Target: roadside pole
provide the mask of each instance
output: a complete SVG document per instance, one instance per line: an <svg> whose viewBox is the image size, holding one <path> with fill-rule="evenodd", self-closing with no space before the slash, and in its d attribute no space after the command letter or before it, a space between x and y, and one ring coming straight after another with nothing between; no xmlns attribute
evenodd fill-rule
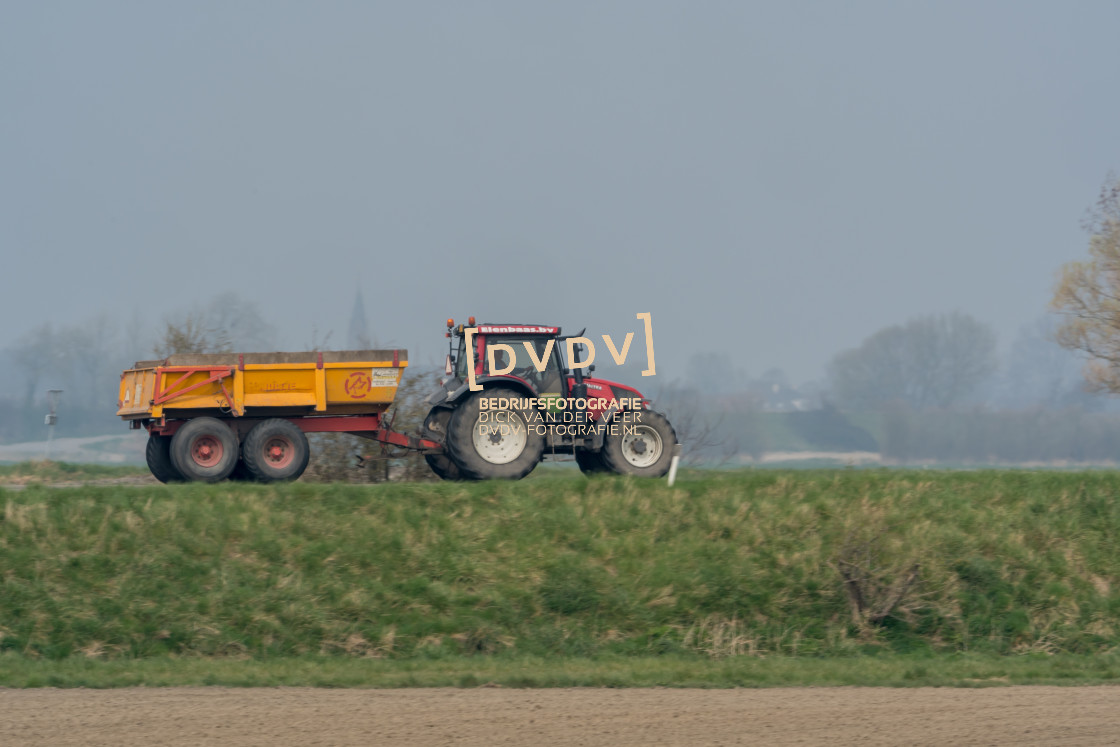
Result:
<svg viewBox="0 0 1120 747"><path fill-rule="evenodd" d="M45 460L50 462L52 448L54 429L57 422L57 415L56 413L58 401L64 390L58 389L50 389L47 393L47 398L49 411L45 419L45 425L47 426L48 432Z"/></svg>

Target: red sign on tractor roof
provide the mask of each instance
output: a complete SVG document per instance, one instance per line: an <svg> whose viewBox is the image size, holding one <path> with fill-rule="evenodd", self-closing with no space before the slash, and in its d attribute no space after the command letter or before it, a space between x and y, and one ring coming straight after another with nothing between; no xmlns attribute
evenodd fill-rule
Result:
<svg viewBox="0 0 1120 747"><path fill-rule="evenodd" d="M554 335L559 332L559 328L534 325L482 325L478 327L479 334L547 334Z"/></svg>

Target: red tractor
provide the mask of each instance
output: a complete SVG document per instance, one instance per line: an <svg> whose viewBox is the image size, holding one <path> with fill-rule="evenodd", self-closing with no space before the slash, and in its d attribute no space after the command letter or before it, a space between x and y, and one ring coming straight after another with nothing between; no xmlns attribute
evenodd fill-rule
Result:
<svg viewBox="0 0 1120 747"><path fill-rule="evenodd" d="M422 439L439 443L443 449L426 451L426 460L437 475L446 480L521 479L548 455L573 455L584 474L605 473L658 477L667 474L678 446L674 430L665 416L649 408L649 403L635 388L583 375L595 367L579 366L580 344L571 346L575 359L566 366L563 353L570 338L561 336L559 327L519 324L474 324L473 316L467 326L448 320L449 349L444 381L428 400L432 407L422 426Z"/></svg>

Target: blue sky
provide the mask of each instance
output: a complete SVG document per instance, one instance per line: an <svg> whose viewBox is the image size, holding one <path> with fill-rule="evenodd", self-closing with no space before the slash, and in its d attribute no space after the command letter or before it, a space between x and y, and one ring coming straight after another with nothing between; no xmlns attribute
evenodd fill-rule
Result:
<svg viewBox="0 0 1120 747"><path fill-rule="evenodd" d="M441 355L441 321L449 316L562 325L599 334L641 330L635 313L652 312L659 372L681 376L692 353L723 350L751 374L781 366L797 381L820 377L829 358L882 327L921 314L961 310L992 324L1006 346L1019 328L1044 314L1057 267L1087 253L1080 221L1110 170L1120 168L1120 98L1114 94L1120 5L1100 2L844 3L95 3L6 3L0 11L0 303L0 348L43 319L67 325L100 311L152 323L231 288L256 303L290 349L308 345L314 328L344 336L355 289L361 287L378 342L410 348L414 359Z"/></svg>

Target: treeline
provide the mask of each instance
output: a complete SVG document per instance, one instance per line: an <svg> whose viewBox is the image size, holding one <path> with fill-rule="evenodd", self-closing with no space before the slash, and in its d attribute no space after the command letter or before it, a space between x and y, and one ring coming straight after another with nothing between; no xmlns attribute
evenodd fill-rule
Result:
<svg viewBox="0 0 1120 747"><path fill-rule="evenodd" d="M44 421L48 409L47 392L52 389L62 391L58 401L57 437L103 435L119 425L114 416L122 360L132 361L141 352L135 344L141 337L138 326L119 325L107 315L97 315L71 325L41 324L24 333L14 344L0 351L0 443L46 439L47 432Z"/></svg>
<svg viewBox="0 0 1120 747"><path fill-rule="evenodd" d="M1027 412L909 412L902 410L881 414L880 453L887 459L905 462L932 460L942 462L984 463L1017 463L1066 461L1074 463L1120 462L1120 415L1071 409L1058 411L1039 409Z"/></svg>
<svg viewBox="0 0 1120 747"><path fill-rule="evenodd" d="M48 410L45 402L37 400L29 404L9 399L0 399L0 444L45 440L47 436L45 417ZM115 401L110 408L66 403L63 416L59 418L55 435L59 437L77 437L98 436L121 430L124 426L115 416Z"/></svg>
<svg viewBox="0 0 1120 747"><path fill-rule="evenodd" d="M774 369L752 378L721 354L694 355L685 382L663 387L654 401L671 415L688 462L700 464L747 464L773 452L874 452L889 462L1013 463L1032 462L1112 462L1120 458L1120 414L1111 398L1085 391L1079 358L1054 342L1054 321L1045 319L1023 328L1007 350L1000 354L994 332L988 326L962 313L923 316L876 331L855 348L838 352L830 362L825 380L794 386L782 371Z"/></svg>
<svg viewBox="0 0 1120 747"><path fill-rule="evenodd" d="M854 348L836 353L823 380L795 386L779 368L750 377L725 354L697 354L685 364L685 380L656 387L649 379L629 377L674 423L687 463L731 465L756 461L769 452L873 452L895 462L1113 462L1120 454L1120 416L1106 398L1084 392L1079 360L1053 342L1053 323L1045 321L1024 328L1005 353L998 353L994 331L966 314L922 316L878 331ZM120 429L115 413L120 370L134 360L163 357L174 352L217 352L238 349L275 349L275 334L255 306L230 292L156 322L135 317L124 324L100 314L71 325L39 324L0 353L0 443L45 439L46 391L62 388L56 436L97 436ZM418 392L400 398L401 423L421 420L426 412L421 390L430 383L416 371ZM350 459L356 447L349 443L337 445L340 458ZM331 346L329 337L309 342L311 348ZM410 465L394 462L384 467L407 472Z"/></svg>
<svg viewBox="0 0 1120 747"><path fill-rule="evenodd" d="M703 416L716 423L700 444L686 445L686 461L710 466L748 464L774 452L877 452L886 463L911 463L932 462L966 464L1079 463L1110 463L1120 461L1120 413L1088 412L1079 409L1015 411L914 411L901 408L883 412L843 412L831 406L803 412L770 412L743 410L719 413L707 412Z"/></svg>
<svg viewBox="0 0 1120 747"><path fill-rule="evenodd" d="M42 323L28 330L6 348L0 350L0 444L44 439L46 435L47 390L63 390L59 399L56 437L100 436L122 427L115 415L121 370L138 360L160 358L175 352L221 352L235 349L270 349L274 344L274 332L254 305L230 291L216 295L192 309L185 309L156 321L138 315L122 323L107 314L96 314L73 324Z"/></svg>

